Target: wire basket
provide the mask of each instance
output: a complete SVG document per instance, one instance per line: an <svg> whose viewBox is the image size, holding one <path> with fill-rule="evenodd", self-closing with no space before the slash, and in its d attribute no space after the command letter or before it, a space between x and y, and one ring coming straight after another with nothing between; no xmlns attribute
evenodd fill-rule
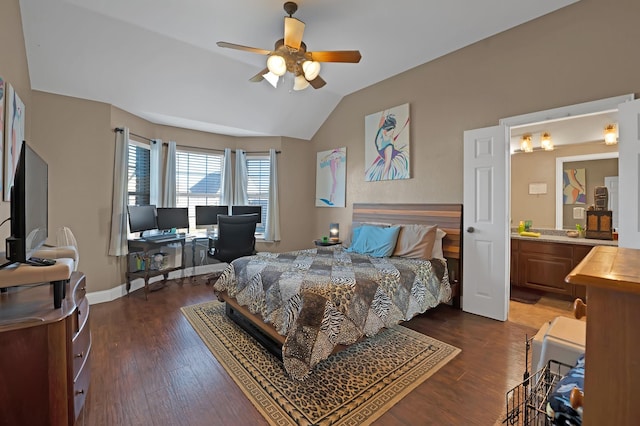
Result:
<svg viewBox="0 0 640 426"><path fill-rule="evenodd" d="M531 375L528 370L529 361L528 360L531 347L531 339L527 338L526 347L525 371L522 382L506 393L506 417L502 423L508 425L523 425L532 426L553 425L552 419L547 414L547 401L549 395L571 367L566 364L552 360L548 362L546 366Z"/></svg>

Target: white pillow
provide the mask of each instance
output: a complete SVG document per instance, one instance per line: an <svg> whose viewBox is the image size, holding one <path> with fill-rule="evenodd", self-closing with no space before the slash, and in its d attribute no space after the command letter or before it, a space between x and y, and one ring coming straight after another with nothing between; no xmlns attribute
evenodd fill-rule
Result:
<svg viewBox="0 0 640 426"><path fill-rule="evenodd" d="M442 240L446 234L442 229L438 228L436 234L435 242L433 248L432 254L432 258L444 259L444 257L442 245Z"/></svg>

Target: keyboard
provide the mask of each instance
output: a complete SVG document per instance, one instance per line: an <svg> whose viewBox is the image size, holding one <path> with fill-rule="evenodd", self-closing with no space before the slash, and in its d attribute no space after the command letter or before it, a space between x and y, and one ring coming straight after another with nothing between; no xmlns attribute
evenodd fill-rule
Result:
<svg viewBox="0 0 640 426"><path fill-rule="evenodd" d="M142 238L143 240L151 242L166 242L175 240L181 237L175 234L169 235L159 234L157 235L146 236Z"/></svg>

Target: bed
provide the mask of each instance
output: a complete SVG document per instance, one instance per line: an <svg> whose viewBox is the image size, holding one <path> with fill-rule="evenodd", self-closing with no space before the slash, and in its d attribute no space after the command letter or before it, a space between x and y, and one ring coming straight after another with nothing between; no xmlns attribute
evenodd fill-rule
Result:
<svg viewBox="0 0 640 426"><path fill-rule="evenodd" d="M441 258L420 259L404 256L372 256L355 251L356 241L351 242L351 250L340 246L318 247L284 253L263 253L234 260L223 272L214 285L214 290L219 299L226 302L228 315L282 359L287 373L295 379L304 380L316 364L347 345L377 333L381 329L405 321L442 303L450 302L459 308L461 265L461 228L462 206L458 204L353 204L352 227L362 232L395 232L396 227L405 232L415 229L429 229L434 225L446 234L441 240ZM435 226L430 232L435 235Z"/></svg>

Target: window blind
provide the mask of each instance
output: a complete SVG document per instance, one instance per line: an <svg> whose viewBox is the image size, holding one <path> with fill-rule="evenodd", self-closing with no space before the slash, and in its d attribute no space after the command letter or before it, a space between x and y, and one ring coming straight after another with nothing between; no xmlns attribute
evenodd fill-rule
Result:
<svg viewBox="0 0 640 426"><path fill-rule="evenodd" d="M189 212L189 217L190 229L195 229L195 205L220 205L221 185L221 176L223 156L219 154L215 154L178 149L176 152L176 207L187 207Z"/></svg>
<svg viewBox="0 0 640 426"><path fill-rule="evenodd" d="M258 205L262 206L261 212L262 212L261 222L256 228L256 233L263 234L265 229L269 195L269 185L270 169L269 158L264 156L247 156L247 189L248 201L250 205Z"/></svg>
<svg viewBox="0 0 640 426"><path fill-rule="evenodd" d="M129 141L128 146L128 205L148 205L150 201L150 150L149 146L138 142Z"/></svg>

